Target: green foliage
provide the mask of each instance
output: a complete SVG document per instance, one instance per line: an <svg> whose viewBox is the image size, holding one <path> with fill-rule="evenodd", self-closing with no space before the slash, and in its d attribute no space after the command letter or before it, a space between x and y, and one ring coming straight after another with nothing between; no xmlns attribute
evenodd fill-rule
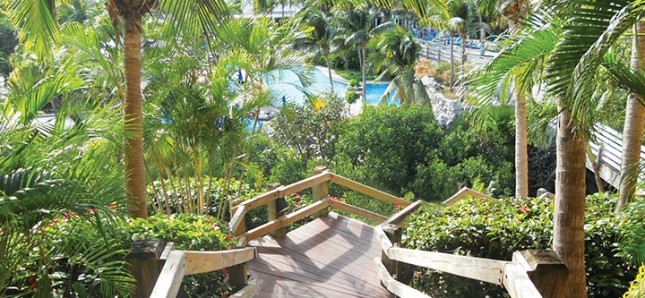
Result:
<svg viewBox="0 0 645 298"><path fill-rule="evenodd" d="M645 222L642 220L645 219L645 200L640 199L627 205L622 211L625 215L620 223L621 239L618 246L618 255L632 265L636 266L645 264L645 238L642 237L645 235Z"/></svg>
<svg viewBox="0 0 645 298"><path fill-rule="evenodd" d="M353 79L349 80L349 86L351 87L355 87L360 85L360 80L359 80L355 78L351 78Z"/></svg>
<svg viewBox="0 0 645 298"><path fill-rule="evenodd" d="M415 107L407 105L399 107L366 107L361 115L349 121L339 139L337 146L337 163L348 162L351 167L341 174L378 188L397 194L403 193L409 182L414 180L418 166L425 164L428 155L431 155L440 139L442 132L435 120L431 109L427 107Z"/></svg>
<svg viewBox="0 0 645 298"><path fill-rule="evenodd" d="M633 281L631 282L630 287L627 292L623 295L623 298L635 298L644 297L645 295L645 265L642 265L639 270L639 273Z"/></svg>
<svg viewBox="0 0 645 298"><path fill-rule="evenodd" d="M0 43L0 74L6 76L11 72L11 67L7 61L7 59L14 51L18 43L17 35L15 28L11 24L9 19L5 15L0 12L0 39L3 43Z"/></svg>
<svg viewBox="0 0 645 298"><path fill-rule="evenodd" d="M552 241L553 221L553 202L549 199L536 199L521 200L509 199L485 201L478 199L467 199L450 206L429 205L412 216L409 222L404 239L404 245L409 248L443 252L502 260L510 260L514 251L526 249L549 249ZM590 297L617 297L625 291L628 284L635 276L635 266L629 265L624 257L617 256L616 251L620 237L635 237L622 232L624 214L614 215L612 211L616 199L598 195L587 197L587 205L585 231L585 248L589 293ZM436 297L468 297L488 295L495 297L500 296L506 291L500 287L429 270L415 269L411 277L414 286Z"/></svg>
<svg viewBox="0 0 645 298"><path fill-rule="evenodd" d="M248 184L240 183L234 179L228 179L209 177L204 177L200 184L193 176L188 178L174 177L171 179L166 179L153 181L148 187L149 201L149 209L161 214L190 213L194 210L199 201L198 199L201 194L204 198L206 214L214 216L219 218L226 219L228 214L228 194L233 193L237 194L239 189L239 198L246 199L253 197L257 194Z"/></svg>
<svg viewBox="0 0 645 298"><path fill-rule="evenodd" d="M165 240L169 242L174 242L176 249L184 250L213 251L231 249L234 244L226 225L221 224L215 217L189 214L176 214L169 216L158 214L145 219L135 219L130 222L129 227L132 240ZM221 271L212 272L185 277L182 287L189 297L210 297L223 295L230 291L230 287L225 282L225 273Z"/></svg>
<svg viewBox="0 0 645 298"><path fill-rule="evenodd" d="M290 149L294 149L304 166L311 160L317 159L330 160L335 154L335 144L339 133L338 128L339 124L343 122L343 114L344 104L341 99L332 96L325 99L318 99L306 105L287 105L283 109L273 121L271 125L274 131L272 138L275 142L286 145Z"/></svg>
<svg viewBox="0 0 645 298"><path fill-rule="evenodd" d="M345 99L347 103L351 104L355 102L358 98L358 93L354 91L347 91L345 95Z"/></svg>

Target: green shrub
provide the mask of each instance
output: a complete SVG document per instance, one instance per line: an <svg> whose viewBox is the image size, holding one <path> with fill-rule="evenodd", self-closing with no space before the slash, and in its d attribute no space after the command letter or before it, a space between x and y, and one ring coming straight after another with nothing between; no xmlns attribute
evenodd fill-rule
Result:
<svg viewBox="0 0 645 298"><path fill-rule="evenodd" d="M639 270L639 273L635 279L631 282L630 287L626 293L624 294L623 298L640 298L645 297L645 265L642 265Z"/></svg>
<svg viewBox="0 0 645 298"><path fill-rule="evenodd" d="M528 249L547 249L551 247L553 226L553 202L548 199L535 199L517 200L511 199L484 201L477 199L466 199L456 204L442 208L437 205L430 205L412 216L408 225L404 239L404 246L410 248L443 252L502 260L510 260L514 251ZM614 215L612 212L616 199L595 195L587 197L587 211L585 229L585 259L588 277L588 291L590 297L617 297L624 293L629 283L636 274L635 267L628 264L625 259L616 254L619 238L627 236L621 233L620 223L626 214ZM482 297L488 295L492 297L504 296L505 291L502 287L428 270L416 269L408 275L415 287L436 297Z"/></svg>
<svg viewBox="0 0 645 298"><path fill-rule="evenodd" d="M360 85L359 80L354 78L350 80L349 81L349 86L351 87L355 87Z"/></svg>
<svg viewBox="0 0 645 298"><path fill-rule="evenodd" d="M169 216L158 214L145 219L135 219L130 222L129 227L132 240L165 240L169 242L174 242L176 249L183 250L212 251L231 249L234 243L226 225L222 224L213 217L188 214L176 214ZM186 276L181 286L189 297L206 297L221 296L231 291L230 287L224 282L225 278L223 271L217 271L208 273Z"/></svg>
<svg viewBox="0 0 645 298"><path fill-rule="evenodd" d="M345 95L345 99L347 103L352 104L356 101L358 97L358 93L354 91L347 91Z"/></svg>

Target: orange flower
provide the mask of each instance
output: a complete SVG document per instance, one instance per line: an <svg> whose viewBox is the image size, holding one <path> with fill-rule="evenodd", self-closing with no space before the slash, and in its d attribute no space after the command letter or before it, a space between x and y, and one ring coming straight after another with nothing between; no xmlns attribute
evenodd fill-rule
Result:
<svg viewBox="0 0 645 298"><path fill-rule="evenodd" d="M530 214L530 209L527 208L527 207L521 206L523 207L518 208L519 211L525 214Z"/></svg>

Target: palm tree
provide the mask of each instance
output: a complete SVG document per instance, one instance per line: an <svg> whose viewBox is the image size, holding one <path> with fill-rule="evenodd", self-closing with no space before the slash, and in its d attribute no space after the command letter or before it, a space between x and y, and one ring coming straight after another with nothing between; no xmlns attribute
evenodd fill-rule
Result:
<svg viewBox="0 0 645 298"><path fill-rule="evenodd" d="M108 0L107 9L116 32L120 34L119 20L123 25L123 62L126 91L125 96L124 116L125 130L125 157L127 194L131 202L129 212L133 217L147 217L146 204L145 172L144 159L142 106L143 96L141 92L141 54L142 24L143 16L149 13L153 7L157 7L169 18L169 22L177 31L194 38L198 38L203 31L212 32L215 22L229 12L226 3L221 0L195 1L163 0L158 1L154 0ZM52 51L51 45L55 43L59 27L55 17L56 1L44 0L18 0L11 2L12 20L16 26L22 28L21 41L28 41L28 48L35 49L41 58L51 57Z"/></svg>
<svg viewBox="0 0 645 298"><path fill-rule="evenodd" d="M311 31L309 35L305 40L301 39L297 40L294 46L298 49L302 48L312 50L315 55L320 55L324 56L327 67L330 86L330 90L333 94L333 81L330 57L331 53L331 45L336 33L336 28L332 25L332 21L331 17L327 15L317 6L311 6L309 9L303 10L299 20L299 23L309 27Z"/></svg>
<svg viewBox="0 0 645 298"><path fill-rule="evenodd" d="M634 36L632 51L632 72L636 72L645 57L641 56L645 49L645 43L636 32L641 32L640 15L645 8L644 4L639 1L614 1L609 7L605 1L572 1L562 8L563 16L574 21L574 25L567 31L562 43L562 52L554 62L553 72L554 90L571 97L571 106L583 110L589 106L588 99L594 88L593 82L605 54L611 47L615 46L623 35L633 28ZM620 196L617 209L621 208L626 203L632 200L635 192L640 159L639 154L643 136L643 127L645 123L645 108L642 101L642 93L636 92L643 84L638 82L634 88L629 88L633 93L627 104L624 130L623 153L621 169L621 177ZM582 17L569 9L575 10L580 9L588 10L593 13ZM572 70L573 78L569 79L562 79L561 72ZM626 84L628 77L622 77L619 83ZM588 121L581 112L580 121ZM564 63L566 58L567 63L555 67L556 63ZM612 72L615 76L621 73Z"/></svg>
<svg viewBox="0 0 645 298"><path fill-rule="evenodd" d="M377 19L378 15L366 7L354 9L344 9L340 11L338 16L339 26L342 30L335 40L343 48L348 49L352 47L356 47L358 51L359 62L362 80L362 100L366 101L366 90L367 58L368 42L378 33L391 26L391 23L385 23L375 27L375 22Z"/></svg>
<svg viewBox="0 0 645 298"><path fill-rule="evenodd" d="M465 40L466 24L465 20L459 17L454 17L449 20L450 40L450 67L451 71L450 80L450 90L452 91L454 87L455 80L454 53L454 41L453 34L456 33L463 39L461 44L462 48L462 59L461 67L463 68L465 61Z"/></svg>
<svg viewBox="0 0 645 298"><path fill-rule="evenodd" d="M370 41L368 46L376 51L371 57L371 61L378 73L384 68L383 75L388 74L392 75L393 79L381 98L378 103L386 103L391 93L396 89L396 93L401 103L420 104L425 104L429 105L429 98L425 87L422 83L415 75L415 69L421 49L420 45L416 42L411 32L405 32L401 26L396 27L383 33Z"/></svg>

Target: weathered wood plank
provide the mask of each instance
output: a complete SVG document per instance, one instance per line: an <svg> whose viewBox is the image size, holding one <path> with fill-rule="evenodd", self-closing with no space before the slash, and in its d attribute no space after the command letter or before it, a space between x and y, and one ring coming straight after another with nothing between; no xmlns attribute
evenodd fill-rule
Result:
<svg viewBox="0 0 645 298"><path fill-rule="evenodd" d="M443 200L442 204L447 205L451 205L461 200L467 196L471 196L476 198L480 198L485 200L494 199L491 197L473 190L467 187L464 187L452 196L444 201Z"/></svg>
<svg viewBox="0 0 645 298"><path fill-rule="evenodd" d="M322 172L322 173L315 175L289 185L278 188L280 193L279 197L285 197L296 193L305 189L307 189L315 185L329 181L332 175L328 172Z"/></svg>
<svg viewBox="0 0 645 298"><path fill-rule="evenodd" d="M514 298L542 298L542 296L533 284L523 266L517 263L508 263L504 268L503 281L503 285L506 289L510 296Z"/></svg>
<svg viewBox="0 0 645 298"><path fill-rule="evenodd" d="M402 223L411 214L421 207L422 203L422 200L418 200L401 210L397 213L392 216L381 223L380 226L384 226L390 224L398 225Z"/></svg>
<svg viewBox="0 0 645 298"><path fill-rule="evenodd" d="M158 279L150 296L152 298L174 298L176 297L182 282L186 268L185 259L185 255L183 251L171 251L166 262L161 271Z"/></svg>
<svg viewBox="0 0 645 298"><path fill-rule="evenodd" d="M416 250L394 247L389 249L388 254L390 259L440 271L460 276L495 284L502 284L504 266L510 262L495 260L455 255L444 253Z"/></svg>
<svg viewBox="0 0 645 298"><path fill-rule="evenodd" d="M289 225L295 222L321 210L329 206L329 200L327 198L316 202L293 213L283 216L276 220L271 221L256 228L248 231L240 236L239 239L244 241L241 244L238 240L238 246L243 246L249 241L265 235L275 230Z"/></svg>
<svg viewBox="0 0 645 298"><path fill-rule="evenodd" d="M397 281L390 275L385 267L381 262L379 258L375 258L374 261L375 266L380 279L383 284L387 289L389 291L399 297L407 298L408 297L412 298L421 297L425 297L429 298L431 297L421 292L402 283Z"/></svg>
<svg viewBox="0 0 645 298"><path fill-rule="evenodd" d="M522 265L524 270L528 275L535 287L540 293L544 297L554 298L566 296L568 270L562 261L553 250L525 250L523 251L517 251L513 253L513 262Z"/></svg>
<svg viewBox="0 0 645 298"><path fill-rule="evenodd" d="M384 231L382 227L378 226L374 228L374 234L379 242L381 246L382 251L389 257L389 249L393 247L392 243Z"/></svg>
<svg viewBox="0 0 645 298"><path fill-rule="evenodd" d="M185 251L186 267L185 275L189 275L214 271L249 261L256 257L256 248L243 248L241 249L236 249L224 251Z"/></svg>
<svg viewBox="0 0 645 298"><path fill-rule="evenodd" d="M337 209L341 210L357 215L373 220L377 222L382 222L386 220L386 217L376 213L351 205L345 203L340 201L330 200L330 206Z"/></svg>
<svg viewBox="0 0 645 298"><path fill-rule="evenodd" d="M243 204L238 206L236 211L231 219L229 223L230 230L234 232L234 235L238 230L240 226L245 220L245 216L247 212L249 207ZM235 235L233 236L237 236L239 235Z"/></svg>
<svg viewBox="0 0 645 298"><path fill-rule="evenodd" d="M229 297L236 298L246 298L255 297L259 291L259 286L258 286L256 281L254 280L250 280L246 286L235 293L229 296Z"/></svg>
<svg viewBox="0 0 645 298"><path fill-rule="evenodd" d="M368 186L333 173L331 173L331 182L335 183L371 197L389 203L398 204L404 207L410 205L411 203L403 199L381 191Z"/></svg>
<svg viewBox="0 0 645 298"><path fill-rule="evenodd" d="M243 202L237 207L247 206L246 211L251 210L268 202L276 199L279 197L280 193L279 189L274 189L276 190L269 191L265 193L255 197L249 200Z"/></svg>

